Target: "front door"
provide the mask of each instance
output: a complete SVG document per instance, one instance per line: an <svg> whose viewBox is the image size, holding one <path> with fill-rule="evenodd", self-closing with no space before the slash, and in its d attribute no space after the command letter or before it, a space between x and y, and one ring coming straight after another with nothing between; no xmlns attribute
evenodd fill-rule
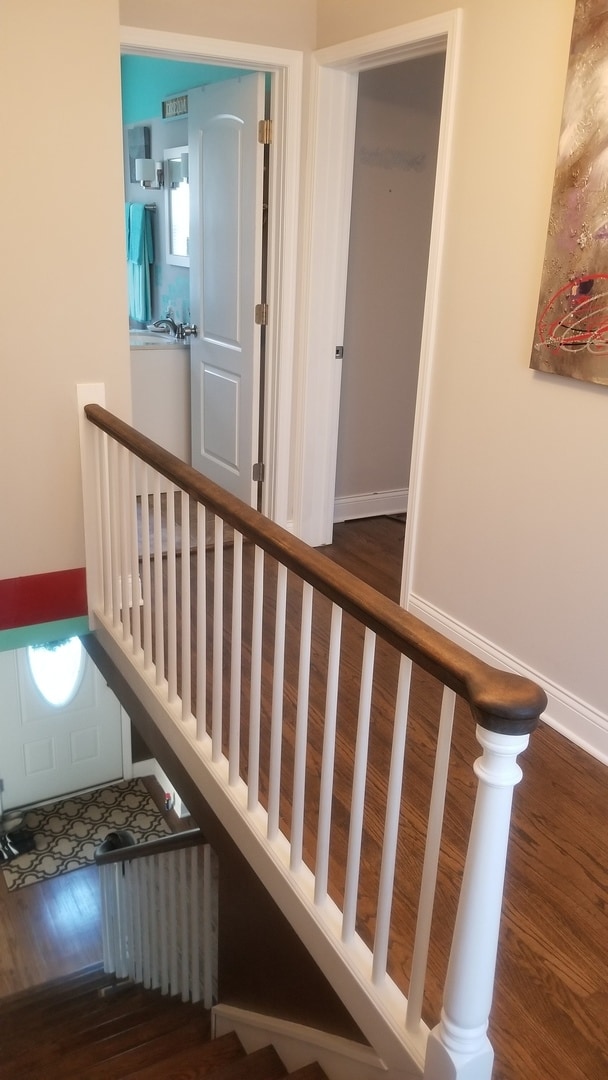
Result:
<svg viewBox="0 0 608 1080"><path fill-rule="evenodd" d="M198 327L198 335L191 338L192 466L250 505L257 503L257 482L253 478L253 467L257 459L260 418L260 329L255 320L255 306L261 301L262 263L264 147L258 140L258 123L264 116L265 75L256 73L189 91L188 112L191 207L190 249L191 319Z"/></svg>
<svg viewBox="0 0 608 1080"><path fill-rule="evenodd" d="M0 653L0 682L3 698L0 714L0 777L3 782L2 803L5 809L36 803L122 779L123 773L121 710L119 703L77 638L72 665L61 665L62 658L55 648L26 648Z"/></svg>

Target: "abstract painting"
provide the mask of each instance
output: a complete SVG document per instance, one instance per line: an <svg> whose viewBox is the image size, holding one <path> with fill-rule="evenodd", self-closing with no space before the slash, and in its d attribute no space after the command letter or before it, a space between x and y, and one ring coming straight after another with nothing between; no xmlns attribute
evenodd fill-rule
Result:
<svg viewBox="0 0 608 1080"><path fill-rule="evenodd" d="M608 386L608 0L577 0L576 4L551 208L534 341L530 368Z"/></svg>

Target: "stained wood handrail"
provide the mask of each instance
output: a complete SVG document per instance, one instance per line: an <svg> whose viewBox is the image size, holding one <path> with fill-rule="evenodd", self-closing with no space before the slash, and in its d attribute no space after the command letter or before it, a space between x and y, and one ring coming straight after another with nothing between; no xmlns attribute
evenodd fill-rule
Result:
<svg viewBox="0 0 608 1080"><path fill-rule="evenodd" d="M477 723L493 732L513 735L529 733L534 730L547 703L545 692L531 680L494 668L477 658L322 554L265 517L99 405L89 404L84 407L88 420L220 517L239 532L401 652L468 702Z"/></svg>
<svg viewBox="0 0 608 1080"><path fill-rule="evenodd" d="M204 844L206 840L199 828L186 830L140 843L101 853L95 855L95 863L100 866L115 863L126 862L151 856Z"/></svg>

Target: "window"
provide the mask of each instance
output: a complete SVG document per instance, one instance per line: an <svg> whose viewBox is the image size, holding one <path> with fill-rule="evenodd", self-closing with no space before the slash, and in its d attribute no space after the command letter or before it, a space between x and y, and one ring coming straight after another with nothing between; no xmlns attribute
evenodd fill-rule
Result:
<svg viewBox="0 0 608 1080"><path fill-rule="evenodd" d="M81 683L84 667L85 656L81 641L77 636L67 639L28 647L27 652L29 666L34 683L45 701L56 707L66 706L74 697Z"/></svg>

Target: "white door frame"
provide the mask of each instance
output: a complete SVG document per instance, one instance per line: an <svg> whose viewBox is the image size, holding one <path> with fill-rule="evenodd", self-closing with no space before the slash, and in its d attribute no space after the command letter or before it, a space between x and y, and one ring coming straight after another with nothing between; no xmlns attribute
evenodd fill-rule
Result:
<svg viewBox="0 0 608 1080"><path fill-rule="evenodd" d="M307 159L304 237L309 238L303 253L305 263L302 323L305 329L298 392L297 441L295 451L294 531L314 546L332 542L341 370L341 362L335 358L335 349L343 342L358 78L359 72L446 50L446 59L421 350L408 503L408 519L403 569L401 602L406 606L410 591L416 533L419 487L426 436L426 423L435 346L442 254L447 208L448 180L453 133L461 32L460 8L314 52L311 76L311 130Z"/></svg>
<svg viewBox="0 0 608 1080"><path fill-rule="evenodd" d="M263 71L272 73L271 114L274 150L269 195L268 276L269 323L266 336L265 451L266 473L263 494L263 512L284 527L290 523L290 476L296 311L296 294L298 197L300 162L303 55L298 51L126 26L120 26L120 46L130 53Z"/></svg>

